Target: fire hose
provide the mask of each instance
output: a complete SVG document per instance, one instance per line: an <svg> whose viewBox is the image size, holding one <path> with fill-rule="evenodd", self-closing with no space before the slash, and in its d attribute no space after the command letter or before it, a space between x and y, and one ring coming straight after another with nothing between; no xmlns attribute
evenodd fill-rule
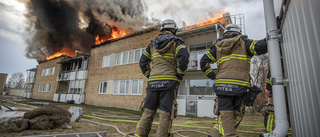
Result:
<svg viewBox="0 0 320 137"><path fill-rule="evenodd" d="M93 115L83 115L83 117L93 118L96 119L108 121L117 122L126 122L133 123L137 123L140 121L130 120L113 119L101 118L103 117L92 116L95 114L93 113L92 113ZM182 127L200 129L211 129L211 127L192 126L187 125L173 124L171 125L177 127ZM197 132L205 134L209 134L201 131L191 130L177 130L179 131L174 131L172 132L180 136L184 136L178 133L179 132ZM209 124L216 123L213 121L197 121L193 122L185 122L183 123L192 124L201 124L201 123L205 124ZM258 134L262 134L265 132L258 132L241 130L237 130L237 132L241 133ZM240 126L258 127L262 127L262 124L240 124ZM117 129L118 133L119 133L122 135L127 136L132 133L130 133L126 134L122 132L116 127L112 125L104 124L106 126L110 126ZM38 107L30 105L8 101L6 102L17 104L26 106L34 108L36 108ZM160 123L156 122L153 122L153 124L157 125ZM86 119L85 121L91 121ZM101 124L103 123L98 123ZM291 134L290 132L289 134ZM96 123L97 125L97 122Z"/></svg>

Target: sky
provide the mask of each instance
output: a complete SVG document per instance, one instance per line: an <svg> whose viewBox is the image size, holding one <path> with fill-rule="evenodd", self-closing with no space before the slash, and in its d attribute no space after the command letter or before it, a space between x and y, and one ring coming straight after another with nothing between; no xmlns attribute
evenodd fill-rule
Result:
<svg viewBox="0 0 320 137"><path fill-rule="evenodd" d="M231 14L229 15L244 14L246 36L247 34L250 39L263 39L266 35L263 2L263 0L161 0L163 1L155 0L145 0L144 4L148 7L145 14L148 18L152 18L162 20L170 18L176 21L179 27L182 27L182 22L184 22L188 25L195 25L199 19L207 17L207 14L213 15L212 12L219 12L225 10ZM21 72L26 76L26 69L36 68L38 64L36 60L25 57L25 50L27 46L25 42L26 38L31 36L25 30L27 23L26 24L24 15L26 11L24 4L20 3L15 0L0 0L0 73L5 73L9 75L17 72ZM278 15L282 0L274 0L275 10L275 14Z"/></svg>

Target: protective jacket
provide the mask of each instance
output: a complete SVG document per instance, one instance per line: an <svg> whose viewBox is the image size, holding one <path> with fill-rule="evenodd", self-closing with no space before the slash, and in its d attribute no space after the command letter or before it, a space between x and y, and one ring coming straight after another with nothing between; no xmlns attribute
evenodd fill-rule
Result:
<svg viewBox="0 0 320 137"><path fill-rule="evenodd" d="M169 31L165 31L158 34L160 35L151 41L148 46L143 53L140 59L140 67L143 73L148 79L148 84L147 91L158 91L169 90L174 89L176 85L183 77L188 66L189 58L189 53L186 48L183 41L179 38L175 36ZM150 62L152 62L152 66L150 69Z"/></svg>
<svg viewBox="0 0 320 137"><path fill-rule="evenodd" d="M240 35L237 33L232 33L224 36L218 39L217 40L209 51L207 51L201 59L200 64L201 68L205 75L211 79L216 79L214 85L214 90L217 95L223 95L234 96L239 95L247 91L246 89L251 88L250 79L250 63L251 57L255 55L259 55L263 54L267 52L267 44L265 39L257 41L248 39L246 35ZM214 63L217 62L218 72L216 75L208 64L210 63Z"/></svg>

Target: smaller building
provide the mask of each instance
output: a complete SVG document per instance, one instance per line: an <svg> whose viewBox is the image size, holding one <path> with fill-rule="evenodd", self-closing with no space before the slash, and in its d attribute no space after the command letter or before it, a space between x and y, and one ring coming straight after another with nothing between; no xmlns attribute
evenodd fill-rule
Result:
<svg viewBox="0 0 320 137"><path fill-rule="evenodd" d="M5 92L5 88L7 77L8 74L2 73L0 73L0 95L3 95Z"/></svg>
<svg viewBox="0 0 320 137"><path fill-rule="evenodd" d="M26 82L23 90L22 97L27 98L32 98L33 88L34 86L36 73L37 69L35 68L31 69L28 69L27 72Z"/></svg>

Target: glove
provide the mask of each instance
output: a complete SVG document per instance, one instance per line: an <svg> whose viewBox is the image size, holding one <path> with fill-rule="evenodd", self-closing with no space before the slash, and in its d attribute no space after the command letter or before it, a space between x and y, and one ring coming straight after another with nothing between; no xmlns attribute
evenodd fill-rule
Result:
<svg viewBox="0 0 320 137"><path fill-rule="evenodd" d="M184 75L185 74L176 73L176 77L181 81L183 79Z"/></svg>

